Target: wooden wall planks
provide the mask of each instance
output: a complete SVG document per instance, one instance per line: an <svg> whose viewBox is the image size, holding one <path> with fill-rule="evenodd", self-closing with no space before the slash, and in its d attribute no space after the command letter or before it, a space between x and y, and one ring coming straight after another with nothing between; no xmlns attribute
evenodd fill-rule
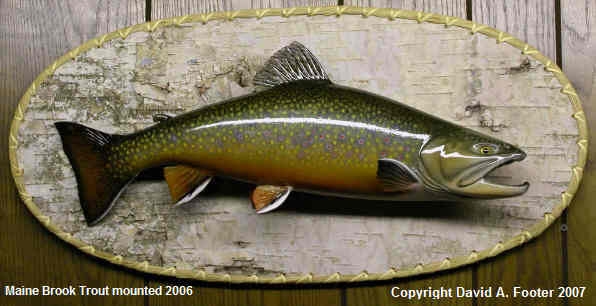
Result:
<svg viewBox="0 0 596 306"><path fill-rule="evenodd" d="M219 11L224 11L245 9L258 8L270 8L304 6L330 6L337 5L337 1L331 0L178 0L174 1L162 0L152 0L152 10L151 15L152 19L157 19L183 15Z"/></svg>
<svg viewBox="0 0 596 306"><path fill-rule="evenodd" d="M232 306L239 305L327 305L332 306L337 305L341 305L341 289L335 288L310 287L306 288L297 286L293 286L289 288L278 289L274 288L262 288L265 286L245 286L239 287L232 285L227 286L223 285L211 287L212 286L193 285L194 294L189 296L152 296L147 298L148 305L156 306L161 305L228 305ZM148 282L148 286L153 287L175 284L189 285L183 282L177 282L173 283L168 281L158 280L151 276L147 276Z"/></svg>
<svg viewBox="0 0 596 306"><path fill-rule="evenodd" d="M548 228L540 237L524 246L477 265L477 286L487 288L488 286L510 288L521 284L525 287L534 288L555 288L561 284L563 270L562 265L563 261L561 249L562 244L560 228L562 220L558 219L555 223ZM532 0L526 1L506 1L472 0L473 21L491 26L509 33L537 47L540 51L556 61L555 2L551 1ZM540 305L561 305L564 301L554 298L533 301ZM499 300L499 305L517 305L524 302L519 299ZM479 299L477 305L492 305L495 301L491 299Z"/></svg>
<svg viewBox="0 0 596 306"><path fill-rule="evenodd" d="M151 10L151 20L189 14L204 13L218 11L226 11L246 8L241 5L247 1L205 0L185 0L177 1L157 0L153 0Z"/></svg>
<svg viewBox="0 0 596 306"><path fill-rule="evenodd" d="M0 1L0 98L0 128L3 135L7 135L17 102L36 76L48 65L67 51L100 34L144 21L145 2L141 0L113 1L24 1ZM0 158L4 167L0 167L0 252L0 280L11 280L16 285L35 286L48 285L59 287L82 284L92 287L102 287L106 285L126 287L142 287L144 283L143 277L84 255L58 239L35 220L18 198L8 164L7 148L8 137L0 137ZM7 297L0 293L0 305L62 305L111 304L142 305L143 301L132 297L91 297L83 296L43 299L39 297Z"/></svg>
<svg viewBox="0 0 596 306"><path fill-rule="evenodd" d="M568 282L570 286L589 286L594 283L594 272L596 268L596 232L588 229L593 228L596 217L596 209L593 198L596 187L596 76L596 60L594 56L596 52L596 2L589 0L581 1L561 1L562 36L562 68L576 89L582 101L591 134L588 161L581 186L568 212L567 246L568 250ZM588 293L589 297L585 299L570 299L570 305L596 305L596 294Z"/></svg>
<svg viewBox="0 0 596 306"><path fill-rule="evenodd" d="M241 304L283 304L360 305L365 303L388 304L396 302L389 294L390 287L416 288L448 286L478 287L492 285L535 287L556 287L563 282L560 224L559 220L541 236L525 246L483 263L456 271L381 284L345 289L248 289L195 286L200 291L192 297L178 300L161 298L137 299L100 298L96 299L81 297L43 300L34 298L14 299L0 295L0 305L78 305L82 304L163 305L180 302L234 305ZM69 49L96 35L144 21L145 0L107 1L97 0L73 1L37 1L7 0L0 2L0 95L0 128L6 136L18 100L32 80L43 68ZM0 272L1 278L17 281L24 285L35 286L48 283L56 287L79 283L94 286L143 287L143 276L93 259L73 249L45 230L28 212L17 196L8 167L1 167L0 172ZM562 1L562 66L582 98L591 131L596 131L596 62L593 57L596 52L596 6L592 0ZM473 21L488 24L509 32L534 45L554 60L556 49L555 10L554 1L501 1L472 0ZM596 251L591 241L596 238L592 228L596 212L590 197L596 188L596 173L593 162L596 157L596 139L592 136L589 160L582 185L569 211L568 253L569 254L569 285L588 285L592 283L596 257ZM152 0L151 18L155 19L213 10L304 5L334 5L335 1L313 1L211 0L207 3L200 0ZM366 0L346 0L343 4L415 9L466 18L466 0ZM453 304L491 305L495 299L457 300ZM588 291L587 300L571 299L570 305L596 304L596 295ZM563 300L533 300L546 305L563 304ZM147 275L152 286L170 283ZM511 299L498 302L513 305L525 302ZM0 159L6 163L8 159L6 150L0 150ZM7 147L7 138L0 138L0 147ZM439 300L441 305L453 301ZM63 266L57 274L55 266Z"/></svg>
<svg viewBox="0 0 596 306"><path fill-rule="evenodd" d="M383 8L392 8L422 11L458 17L462 18L466 18L466 0L345 0L343 5L354 6L376 7Z"/></svg>
<svg viewBox="0 0 596 306"><path fill-rule="evenodd" d="M195 290L191 296L174 296L148 297L146 305L156 306L179 305L257 305L263 305L263 294L262 290L248 289L237 290L228 288L216 288L200 287L194 286L194 290ZM150 286L155 287L160 285L165 287L167 284L174 285L174 283L151 282ZM175 283L178 284L187 285L182 283Z"/></svg>
<svg viewBox="0 0 596 306"><path fill-rule="evenodd" d="M534 46L544 54L552 59L556 60L556 40L555 17L555 1L532 0L524 1L504 1L482 0L472 0L472 11L473 21L489 25L498 29L509 33Z"/></svg>
<svg viewBox="0 0 596 306"><path fill-rule="evenodd" d="M561 233L560 229L561 223L559 219L546 230L541 236L525 245L494 258L477 264L477 286L486 288L493 287L493 293L501 285L509 295L514 286L521 286L525 288L555 288L561 285L562 277ZM519 297L511 299L478 299L477 305L494 305L497 300L499 305L519 305L525 303L529 300ZM532 305L563 305L564 301L555 297L554 298L532 299Z"/></svg>
<svg viewBox="0 0 596 306"><path fill-rule="evenodd" d="M392 281L390 284L366 286L346 289L346 305L350 306L371 305L390 305L399 300L399 305L450 305L459 306L474 305L473 298L446 298L436 299L428 298L420 299L414 298L409 300L403 297L393 297L391 291L395 286L405 290L422 290L430 287L435 290L442 288L448 289L451 288L453 296L455 296L456 287L461 286L469 289L473 289L472 272L472 267L466 267L449 272L427 275L410 279Z"/></svg>
<svg viewBox="0 0 596 306"><path fill-rule="evenodd" d="M298 287L289 289L263 289L262 286L249 288L244 287L240 288L234 288L234 286L214 287L198 286L194 286L195 293L191 296L171 296L151 297L147 299L147 305L155 306L178 305L227 305L231 306L244 305L282 305L286 306L301 305L321 305L330 306L341 305L341 289L334 288L328 289L324 289L302 288ZM149 285L155 287L159 285L165 286L167 284L157 281L151 281Z"/></svg>

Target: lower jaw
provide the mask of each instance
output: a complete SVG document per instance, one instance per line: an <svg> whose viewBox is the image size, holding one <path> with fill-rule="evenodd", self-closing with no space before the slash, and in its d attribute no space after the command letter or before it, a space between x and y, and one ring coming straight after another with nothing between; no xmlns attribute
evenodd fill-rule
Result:
<svg viewBox="0 0 596 306"><path fill-rule="evenodd" d="M458 188L457 193L468 197L481 198L502 198L518 196L523 194L529 189L529 184L525 183L521 185L504 185L496 183L497 182L488 181L483 178L469 185L462 187Z"/></svg>

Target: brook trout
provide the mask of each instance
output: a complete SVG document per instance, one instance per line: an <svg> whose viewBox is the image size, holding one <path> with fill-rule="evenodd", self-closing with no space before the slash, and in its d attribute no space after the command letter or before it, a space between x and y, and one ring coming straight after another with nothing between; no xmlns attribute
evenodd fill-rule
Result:
<svg viewBox="0 0 596 306"><path fill-rule="evenodd" d="M123 190L144 169L162 167L174 205L184 203L197 196L214 176L223 176L253 183L257 185L249 198L259 214L279 208L292 190L357 198L403 201L438 199L449 200L468 198L495 198L522 195L530 184L506 185L490 181L485 176L494 169L525 158L526 154L514 145L453 124L382 96L332 83L315 56L300 43L295 42L276 52L254 79L254 83L267 89L195 110L175 117L156 115L157 124L132 134L112 135L72 122L55 122L65 152L75 172L83 212L89 225L95 224L105 216Z"/></svg>

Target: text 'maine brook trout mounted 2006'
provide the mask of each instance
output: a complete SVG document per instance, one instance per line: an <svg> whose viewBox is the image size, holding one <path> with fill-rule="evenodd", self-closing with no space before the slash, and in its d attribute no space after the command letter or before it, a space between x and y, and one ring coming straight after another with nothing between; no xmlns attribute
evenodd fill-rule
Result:
<svg viewBox="0 0 596 306"><path fill-rule="evenodd" d="M224 176L258 184L250 197L258 213L268 212L280 206L292 190L357 198L402 201L438 199L487 198L511 197L523 194L530 187L527 182L520 185L505 185L490 181L485 176L494 169L525 158L525 153L511 144L450 123L384 97L332 83L316 57L300 43L295 42L275 53L254 79L254 84L269 87L262 91L231 99L174 117L164 115L156 116L157 124L130 135L111 135L71 122L55 122L65 150L76 175L81 205L88 224L96 224L109 210L124 188L144 169L164 166L165 178L175 205L188 202L203 190L213 176Z"/></svg>

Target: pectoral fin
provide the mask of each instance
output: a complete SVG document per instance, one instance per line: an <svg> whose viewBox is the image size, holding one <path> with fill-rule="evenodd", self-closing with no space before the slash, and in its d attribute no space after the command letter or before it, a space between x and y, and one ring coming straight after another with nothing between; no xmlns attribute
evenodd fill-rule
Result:
<svg viewBox="0 0 596 306"><path fill-rule="evenodd" d="M251 197L252 204L256 211L260 214L264 213L269 212L281 206L291 192L292 188L288 186L261 185L256 187L256 189L252 192Z"/></svg>
<svg viewBox="0 0 596 306"><path fill-rule="evenodd" d="M378 162L377 177L383 187L384 192L403 192L408 191L416 187L420 184L420 180L416 174L406 165L399 161L392 159L379 159Z"/></svg>
<svg viewBox="0 0 596 306"><path fill-rule="evenodd" d="M175 206L191 201L194 198L208 185L212 178L213 172L184 165L178 165L176 166L164 167L164 176L168 185L173 202Z"/></svg>

